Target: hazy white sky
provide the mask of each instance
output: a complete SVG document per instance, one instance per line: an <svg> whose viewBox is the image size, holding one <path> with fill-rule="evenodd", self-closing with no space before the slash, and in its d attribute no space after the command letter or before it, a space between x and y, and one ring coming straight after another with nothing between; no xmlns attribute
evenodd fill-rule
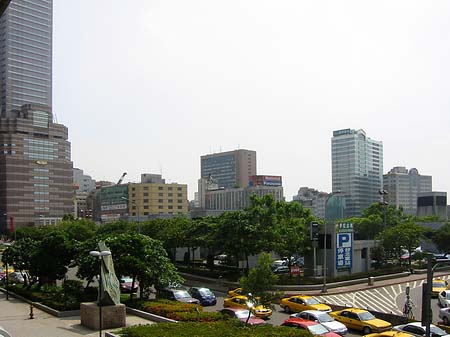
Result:
<svg viewBox="0 0 450 337"><path fill-rule="evenodd" d="M123 172L129 172L124 181L139 181L141 173L162 173L167 182L187 183L190 199L197 190L201 155L243 148L257 151L258 174L282 175L286 199L290 201L301 185L325 191L331 191L331 139L333 130L348 128L364 129L369 137L384 142L384 173L396 166L416 167L421 174L433 175L433 190L450 192L450 1L380 0L375 1L229 0L54 0L54 97L53 110L59 122L69 127L73 163L95 179L117 181Z"/></svg>

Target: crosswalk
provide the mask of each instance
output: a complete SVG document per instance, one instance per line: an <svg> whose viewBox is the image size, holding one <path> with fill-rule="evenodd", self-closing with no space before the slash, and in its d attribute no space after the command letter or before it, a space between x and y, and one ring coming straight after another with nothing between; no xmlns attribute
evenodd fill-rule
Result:
<svg viewBox="0 0 450 337"><path fill-rule="evenodd" d="M406 288L408 285L412 291L415 288L421 287L425 280L420 280L398 284L377 288L375 288L349 293L315 296L320 302L338 305L342 306L363 308L372 311L382 312L402 315L402 307L406 297ZM441 278L448 280L450 275L446 275Z"/></svg>

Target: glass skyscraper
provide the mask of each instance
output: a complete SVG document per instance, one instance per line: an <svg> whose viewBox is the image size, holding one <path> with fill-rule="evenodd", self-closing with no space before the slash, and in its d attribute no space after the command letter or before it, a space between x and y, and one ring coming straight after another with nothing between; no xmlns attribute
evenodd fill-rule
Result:
<svg viewBox="0 0 450 337"><path fill-rule="evenodd" d="M0 20L0 71L1 93L0 99L1 107L1 116L6 117L15 117L14 111L20 111L22 104L42 104L51 108L52 98L52 0L12 0Z"/></svg>
<svg viewBox="0 0 450 337"><path fill-rule="evenodd" d="M360 216L363 210L373 203L381 201L379 192L382 188L383 176L383 149L382 142L373 140L367 137L364 130L342 129L333 132L332 142L332 188L333 192L340 192L345 199L346 205L344 217L353 217Z"/></svg>

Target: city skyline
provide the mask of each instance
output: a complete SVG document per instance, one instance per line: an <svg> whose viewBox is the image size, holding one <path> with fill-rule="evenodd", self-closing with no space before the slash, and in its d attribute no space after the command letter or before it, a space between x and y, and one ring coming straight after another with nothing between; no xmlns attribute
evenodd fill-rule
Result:
<svg viewBox="0 0 450 337"><path fill-rule="evenodd" d="M450 78L450 67L447 63L450 47L442 33L449 29L449 3L424 4L418 1L380 2L369 4L353 1L343 5L328 1L311 4L288 1L282 4L271 1L251 1L219 3L208 1L129 1L125 7L119 0L70 3L54 0L54 84L53 110L59 122L68 126L74 164L97 180L117 181L123 171L128 172L126 181L138 181L141 172L162 173L169 181L188 184L188 196L192 200L200 174L200 157L207 154L242 149L256 150L258 173L282 176L286 199L290 200L302 185L327 192L331 191L331 139L333 130L362 129L373 138L384 142L384 173L396 166L414 167L424 174L433 176L433 190L450 192L450 162L447 155L450 142L450 103L447 96Z"/></svg>

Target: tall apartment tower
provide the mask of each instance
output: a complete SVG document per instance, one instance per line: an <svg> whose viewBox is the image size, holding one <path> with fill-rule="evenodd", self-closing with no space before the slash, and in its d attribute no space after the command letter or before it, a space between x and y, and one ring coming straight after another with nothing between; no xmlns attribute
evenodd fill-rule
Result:
<svg viewBox="0 0 450 337"><path fill-rule="evenodd" d="M52 98L52 0L12 0L0 20L0 70L1 92L0 100L1 106L1 116L6 117L14 117L13 110L20 111L22 104L42 104L51 108Z"/></svg>
<svg viewBox="0 0 450 337"><path fill-rule="evenodd" d="M342 129L333 132L332 142L332 188L333 192L340 192L345 199L346 204L345 217L349 217L360 216L363 210L373 203L381 201L379 192L382 188L383 174L383 149L382 142L373 140L367 137L364 130Z"/></svg>
<svg viewBox="0 0 450 337"><path fill-rule="evenodd" d="M241 149L237 150L201 156L201 178L213 180L217 184L219 188L226 188L245 187L249 185L249 177L256 175L257 168L256 159L256 151Z"/></svg>
<svg viewBox="0 0 450 337"><path fill-rule="evenodd" d="M388 192L387 199L390 205L394 205L398 208L402 208L405 214L416 215L417 213L417 200L419 193L432 192L432 176L420 175L417 169L413 168L409 170L404 167L393 167L387 174L383 175L383 188Z"/></svg>
<svg viewBox="0 0 450 337"><path fill-rule="evenodd" d="M70 159L70 144L68 140L68 131L65 126L53 122L52 101L52 0L12 0L0 19L0 138L0 231L25 226L56 223L66 214L71 213L73 208L72 171L72 163Z"/></svg>

